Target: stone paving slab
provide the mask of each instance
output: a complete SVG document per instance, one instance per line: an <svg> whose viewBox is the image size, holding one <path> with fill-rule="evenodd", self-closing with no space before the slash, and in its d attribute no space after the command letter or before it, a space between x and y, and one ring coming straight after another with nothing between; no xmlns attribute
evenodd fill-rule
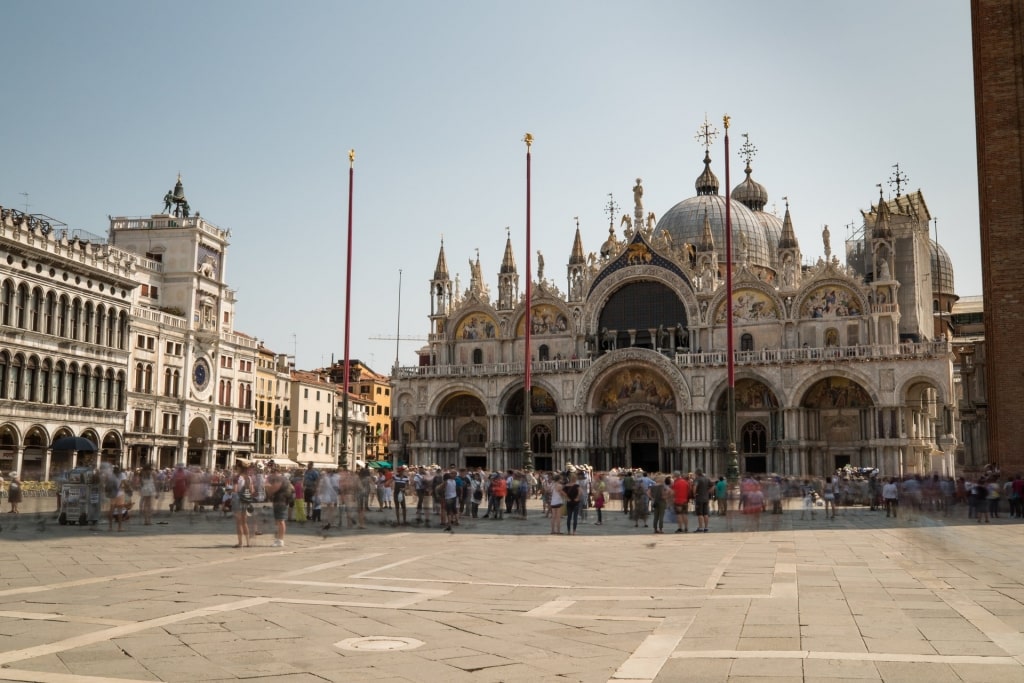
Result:
<svg viewBox="0 0 1024 683"><path fill-rule="evenodd" d="M791 511L748 533L741 521L712 517L710 534L654 534L610 510L603 526L583 522L577 536L548 534L548 521L533 507L527 520L464 520L454 533L419 526L393 527L391 512L371 513L367 530L290 526L285 548L271 548L268 534L253 537L254 548L234 549L233 520L216 513L159 515L153 527L130 523L124 533L56 524L44 498L30 514L0 517L0 680L94 683L101 681L602 681L991 681L1024 680L1024 579L1019 557L1024 525L1008 518L980 527L963 519L923 516L912 523L853 508L833 520L802 520Z"/></svg>

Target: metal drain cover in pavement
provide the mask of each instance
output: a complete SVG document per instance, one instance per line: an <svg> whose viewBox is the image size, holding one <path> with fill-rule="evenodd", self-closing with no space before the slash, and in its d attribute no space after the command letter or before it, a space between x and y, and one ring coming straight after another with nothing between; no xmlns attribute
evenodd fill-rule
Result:
<svg viewBox="0 0 1024 683"><path fill-rule="evenodd" d="M335 646L341 649L353 651L372 651L376 652L405 650L418 648L425 643L413 638L386 636L371 636L346 639L335 643Z"/></svg>

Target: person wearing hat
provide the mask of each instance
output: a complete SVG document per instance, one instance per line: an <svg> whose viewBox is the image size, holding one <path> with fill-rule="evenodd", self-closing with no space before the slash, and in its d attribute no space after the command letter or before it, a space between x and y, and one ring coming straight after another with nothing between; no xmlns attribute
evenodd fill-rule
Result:
<svg viewBox="0 0 1024 683"><path fill-rule="evenodd" d="M17 514L19 512L18 507L22 500L21 482L18 471L10 471L10 482L8 488L8 499L10 506L9 513Z"/></svg>

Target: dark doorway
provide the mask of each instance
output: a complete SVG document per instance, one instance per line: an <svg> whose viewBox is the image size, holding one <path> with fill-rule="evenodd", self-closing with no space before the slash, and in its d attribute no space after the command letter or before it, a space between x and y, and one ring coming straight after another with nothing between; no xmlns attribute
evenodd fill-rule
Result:
<svg viewBox="0 0 1024 683"><path fill-rule="evenodd" d="M838 470L843 468L846 466L851 464L851 459L850 455L842 454L838 454L834 456L835 465L835 469Z"/></svg>
<svg viewBox="0 0 1024 683"><path fill-rule="evenodd" d="M467 456L465 458L466 467L471 469L478 468L487 469L487 456Z"/></svg>
<svg viewBox="0 0 1024 683"><path fill-rule="evenodd" d="M534 469L540 471L551 471L553 468L553 458L550 456L534 456Z"/></svg>
<svg viewBox="0 0 1024 683"><path fill-rule="evenodd" d="M745 455L744 462L745 472L753 474L763 474L767 473L767 457L764 455Z"/></svg>
<svg viewBox="0 0 1024 683"><path fill-rule="evenodd" d="M646 472L656 472L660 471L659 453L658 444L655 442L634 442L630 444L631 448L631 466L634 468L639 468Z"/></svg>

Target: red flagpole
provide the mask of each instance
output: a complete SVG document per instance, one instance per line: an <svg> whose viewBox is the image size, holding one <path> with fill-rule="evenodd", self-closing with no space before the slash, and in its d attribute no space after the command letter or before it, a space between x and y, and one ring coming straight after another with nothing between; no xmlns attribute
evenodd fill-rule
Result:
<svg viewBox="0 0 1024 683"><path fill-rule="evenodd" d="M727 312L728 386L732 389L735 385L735 373L733 353L734 349L733 302L733 257L731 219L731 203L729 151L729 116L724 116L725 176L725 237L726 261Z"/></svg>
<svg viewBox="0 0 1024 683"><path fill-rule="evenodd" d="M343 425L342 436L343 442L341 448L342 457L347 467L349 395L350 373L350 328L351 294L352 251L353 237L353 200L354 178L354 164L355 154L354 149L350 149L349 154L350 163L347 234L346 277L345 319L344 337L343 394Z"/></svg>
<svg viewBox="0 0 1024 683"><path fill-rule="evenodd" d="M531 343L532 321L532 266L531 229L531 148L533 140L532 134L526 133L523 139L527 146L526 157L526 284L525 288L526 306L524 363L525 361L524 386L524 428L525 436L523 465L525 469L533 470L530 428L532 409L532 379L531 374L532 366Z"/></svg>
<svg viewBox="0 0 1024 683"><path fill-rule="evenodd" d="M729 138L728 131L731 118L726 114L723 118L724 127L726 204L725 213L727 328L727 373L728 385L727 389L728 413L727 421L728 437L728 450L727 477L732 484L738 477L738 460L736 450L735 376L734 341L734 330L733 317L734 313L733 294L733 259L731 213L731 196Z"/></svg>

